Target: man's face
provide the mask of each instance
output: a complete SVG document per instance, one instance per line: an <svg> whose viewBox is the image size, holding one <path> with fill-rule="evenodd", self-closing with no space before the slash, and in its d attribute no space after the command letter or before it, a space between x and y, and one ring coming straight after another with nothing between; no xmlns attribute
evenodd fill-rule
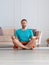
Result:
<svg viewBox="0 0 49 65"><path fill-rule="evenodd" d="M25 28L27 26L27 22L26 21L22 21L24 22L21 22L22 28Z"/></svg>

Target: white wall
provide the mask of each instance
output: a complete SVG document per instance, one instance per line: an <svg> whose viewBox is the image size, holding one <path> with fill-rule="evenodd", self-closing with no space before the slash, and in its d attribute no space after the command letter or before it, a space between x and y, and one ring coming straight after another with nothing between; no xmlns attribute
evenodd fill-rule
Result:
<svg viewBox="0 0 49 65"><path fill-rule="evenodd" d="M18 23L19 24L22 18L26 18L28 21L28 27L31 28L37 28L39 20L39 12L38 8L39 10L39 5L37 0L15 0L15 24L16 28ZM18 25L18 29L19 27L21 25ZM17 25L16 23L17 21Z"/></svg>
<svg viewBox="0 0 49 65"><path fill-rule="evenodd" d="M14 20L14 1L12 0L0 0L0 25L2 28L11 27L13 26Z"/></svg>
<svg viewBox="0 0 49 65"><path fill-rule="evenodd" d="M26 18L28 21L28 28L37 28L37 29L42 31L43 35L42 36L42 44L44 44L45 46L46 42L47 41L45 41L48 36L49 38L49 24L48 26L49 22L49 0L0 0L0 26L4 27L3 28L11 27L15 28L14 27L17 29L21 27L21 26L20 22L22 18Z"/></svg>

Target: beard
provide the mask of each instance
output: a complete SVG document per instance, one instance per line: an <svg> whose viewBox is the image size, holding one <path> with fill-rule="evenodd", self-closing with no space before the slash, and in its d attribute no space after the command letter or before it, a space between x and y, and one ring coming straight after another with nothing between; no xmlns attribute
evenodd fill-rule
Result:
<svg viewBox="0 0 49 65"><path fill-rule="evenodd" d="M22 26L23 29L27 27L26 26Z"/></svg>

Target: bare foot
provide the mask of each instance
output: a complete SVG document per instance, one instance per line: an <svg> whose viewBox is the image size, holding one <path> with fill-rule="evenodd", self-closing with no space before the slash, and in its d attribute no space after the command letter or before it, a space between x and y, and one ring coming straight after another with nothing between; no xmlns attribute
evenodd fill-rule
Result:
<svg viewBox="0 0 49 65"><path fill-rule="evenodd" d="M22 48L25 50L29 50L33 49L33 48L25 46L27 48Z"/></svg>
<svg viewBox="0 0 49 65"><path fill-rule="evenodd" d="M20 47L18 47L18 50L22 50L22 48Z"/></svg>
<svg viewBox="0 0 49 65"><path fill-rule="evenodd" d="M32 50L34 48L27 48L29 47L24 48L18 47L18 50Z"/></svg>

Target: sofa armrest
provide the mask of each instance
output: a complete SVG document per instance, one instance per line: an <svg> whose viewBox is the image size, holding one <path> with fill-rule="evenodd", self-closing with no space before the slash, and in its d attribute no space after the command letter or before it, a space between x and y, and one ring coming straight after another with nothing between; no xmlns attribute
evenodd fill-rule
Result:
<svg viewBox="0 0 49 65"><path fill-rule="evenodd" d="M42 32L40 31L36 31L36 36L38 36L38 42L40 45L42 34Z"/></svg>

